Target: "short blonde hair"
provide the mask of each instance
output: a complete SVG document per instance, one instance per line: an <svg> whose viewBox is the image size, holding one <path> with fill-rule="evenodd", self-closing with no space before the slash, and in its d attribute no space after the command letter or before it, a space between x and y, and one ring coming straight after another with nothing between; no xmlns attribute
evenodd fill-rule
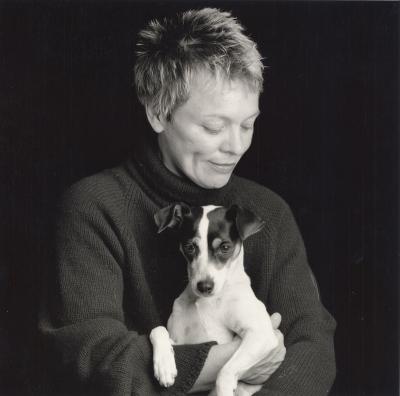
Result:
<svg viewBox="0 0 400 396"><path fill-rule="evenodd" d="M143 105L152 107L155 114L170 120L173 112L177 107L188 100L191 78L200 71L208 71L213 77L222 76L230 80L239 79L246 81L252 89L261 92L263 84L263 68L262 59L255 42L243 33L244 28L230 13L213 8L205 8L198 10L189 10L178 14L172 18L164 18L161 22L157 20L151 20L147 27L139 32L139 37L136 47L136 61L134 69L134 80L138 98Z"/></svg>

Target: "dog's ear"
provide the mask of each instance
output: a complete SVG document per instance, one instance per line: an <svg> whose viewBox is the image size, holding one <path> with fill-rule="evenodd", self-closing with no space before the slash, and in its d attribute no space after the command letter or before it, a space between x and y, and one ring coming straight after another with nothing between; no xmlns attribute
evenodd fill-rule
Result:
<svg viewBox="0 0 400 396"><path fill-rule="evenodd" d="M228 211L230 215L235 219L237 230L241 239L244 240L250 236L258 232L265 226L265 222L251 211L238 205L232 205Z"/></svg>
<svg viewBox="0 0 400 396"><path fill-rule="evenodd" d="M160 233L167 228L176 228L180 226L183 220L183 217L191 213L191 210L189 206L183 203L175 203L161 209L154 215L155 222L158 227L158 233Z"/></svg>

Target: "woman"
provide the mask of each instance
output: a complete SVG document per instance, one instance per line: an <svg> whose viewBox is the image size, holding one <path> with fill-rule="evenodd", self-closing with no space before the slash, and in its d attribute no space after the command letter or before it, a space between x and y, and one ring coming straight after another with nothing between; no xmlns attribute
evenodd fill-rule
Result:
<svg viewBox="0 0 400 396"><path fill-rule="evenodd" d="M236 165L251 144L254 123L259 113L258 102L262 86L262 64L255 43L244 34L241 26L230 14L213 9L204 9L180 14L174 18L151 22L140 34L135 69L135 80L138 96L145 108L149 122L155 134L150 132L145 145L126 163L80 181L67 191L61 204L58 224L53 289L40 321L41 331L54 349L59 373L76 392L121 395L183 394L210 389L219 369L237 349L237 343L218 345L211 343L174 346L178 375L172 388L162 389L153 378L151 347L147 335L156 326L165 325L174 300L185 286L185 263L170 235L157 235L153 214L174 201L183 201L191 205L215 204L228 206L234 203L247 207L266 221L267 227L246 242L245 266L252 280L253 289L271 312L280 312L282 319L281 327L287 351L284 362L266 359L246 373L241 380L254 383L264 383L263 372L268 367L278 368L259 393L267 395L319 395L328 393L334 379L335 369L333 346L334 321L321 304L297 226L289 208L282 199L268 189L232 174ZM274 316L275 326L279 325L280 317Z"/></svg>

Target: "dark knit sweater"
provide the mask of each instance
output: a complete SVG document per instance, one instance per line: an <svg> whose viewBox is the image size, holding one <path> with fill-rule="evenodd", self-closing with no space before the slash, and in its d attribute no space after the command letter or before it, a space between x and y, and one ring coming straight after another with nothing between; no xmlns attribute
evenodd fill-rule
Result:
<svg viewBox="0 0 400 396"><path fill-rule="evenodd" d="M56 232L56 257L49 281L49 297L40 318L40 329L52 351L57 367L56 381L60 380L66 394L78 394L78 386L85 395L93 391L98 395L143 395L148 396L161 394L184 395L191 389L203 366L212 343L174 346L178 372L178 376L173 387L168 390L162 389L153 378L152 363L152 349L147 334L157 325L165 325L175 299L185 287L186 277L185 263L170 232L158 234L152 215L159 209L175 201L183 201L193 205L229 205L234 203L250 208L267 222L262 231L245 241L245 267L252 280L252 286L256 294L266 305L269 313L278 312L282 315L281 330L284 334L287 353L285 360L259 393L261 395L322 395L328 393L334 379L335 371L333 340L335 322L321 304L313 276L308 265L303 243L291 211L282 199L269 190L253 182L234 176L224 188L212 190L202 189L188 180L179 178L167 170L159 159L156 145L150 145L123 165L84 179L72 186L65 194L61 203Z"/></svg>

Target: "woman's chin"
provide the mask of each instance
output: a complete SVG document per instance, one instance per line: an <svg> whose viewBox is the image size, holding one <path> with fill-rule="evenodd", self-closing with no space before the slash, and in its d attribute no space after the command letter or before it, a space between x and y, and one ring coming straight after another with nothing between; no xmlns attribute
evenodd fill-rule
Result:
<svg viewBox="0 0 400 396"><path fill-rule="evenodd" d="M216 176L205 177L200 180L194 181L197 184L202 187L206 189L216 189L224 187L229 181L231 176L232 175L222 175L224 176L220 176L214 177Z"/></svg>

